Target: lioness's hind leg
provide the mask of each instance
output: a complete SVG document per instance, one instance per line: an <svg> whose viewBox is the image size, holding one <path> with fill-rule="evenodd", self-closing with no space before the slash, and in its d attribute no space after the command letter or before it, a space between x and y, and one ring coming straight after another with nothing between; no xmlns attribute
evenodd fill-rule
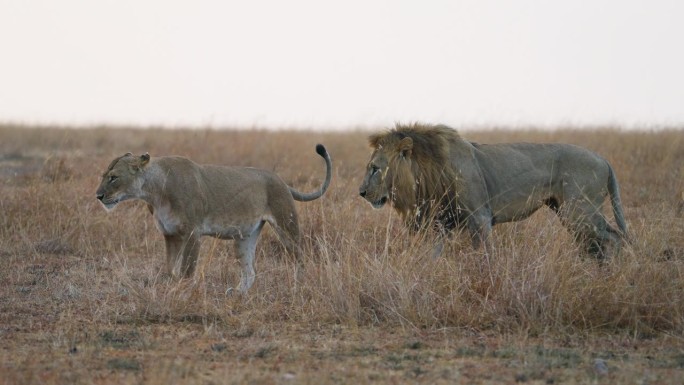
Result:
<svg viewBox="0 0 684 385"><path fill-rule="evenodd" d="M269 222L276 232L280 240L288 253L294 255L298 262L301 262L301 251L299 243L300 236L297 213L294 206L294 202L290 200L283 202L283 204L276 208L272 208L274 217Z"/></svg>
<svg viewBox="0 0 684 385"><path fill-rule="evenodd" d="M299 281L301 272L303 268L302 250L300 244L300 238L297 213L294 208L294 203L290 201L287 205L274 212L274 218L270 218L269 222L277 234L279 239L285 250L288 257L294 256L295 262L295 280Z"/></svg>
<svg viewBox="0 0 684 385"><path fill-rule="evenodd" d="M301 263L301 255L302 253L298 237L295 238L291 233L280 228L274 225L274 228L287 253L293 255L298 263Z"/></svg>
<svg viewBox="0 0 684 385"><path fill-rule="evenodd" d="M255 225L249 234L243 234L243 237L236 239L236 248L240 259L241 269L241 277L239 285L239 291L242 293L246 293L254 283L255 277L254 261L255 257L256 244L264 223L263 221ZM228 288L227 292L229 292L233 289Z"/></svg>

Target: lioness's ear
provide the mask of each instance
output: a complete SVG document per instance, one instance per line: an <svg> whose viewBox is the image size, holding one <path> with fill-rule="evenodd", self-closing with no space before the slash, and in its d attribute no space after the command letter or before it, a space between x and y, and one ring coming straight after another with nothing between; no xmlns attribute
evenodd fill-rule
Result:
<svg viewBox="0 0 684 385"><path fill-rule="evenodd" d="M140 167L144 167L149 161L150 159L150 155L147 153L146 153L140 156Z"/></svg>
<svg viewBox="0 0 684 385"><path fill-rule="evenodd" d="M407 158L408 158L412 155L413 142L412 138L408 137L404 137L399 143L398 147L402 157Z"/></svg>

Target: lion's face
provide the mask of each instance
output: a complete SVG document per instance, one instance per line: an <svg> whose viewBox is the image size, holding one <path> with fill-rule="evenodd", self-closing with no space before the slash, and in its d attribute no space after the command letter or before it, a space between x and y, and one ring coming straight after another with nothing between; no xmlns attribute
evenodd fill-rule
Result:
<svg viewBox="0 0 684 385"><path fill-rule="evenodd" d="M374 208L378 209L382 207L388 202L390 187L387 179L387 175L389 167L389 161L384 151L379 150L375 150L372 155L370 160L366 168L366 173L359 189L360 196L367 200Z"/></svg>
<svg viewBox="0 0 684 385"><path fill-rule="evenodd" d="M384 145L378 144L375 148L368 163L363 181L359 189L360 195L370 203L376 209L380 208L390 201L394 203L396 208L397 200L396 192L400 191L404 192L408 188L412 192L414 184L410 161L412 142L410 138L405 138L398 143L388 143Z"/></svg>
<svg viewBox="0 0 684 385"><path fill-rule="evenodd" d="M143 167L149 162L150 156L147 154L137 157L129 153L112 161L107 171L102 175L102 179L96 194L97 198L107 210L111 210L120 202L125 200L139 197L141 192L141 187L143 183L142 172Z"/></svg>

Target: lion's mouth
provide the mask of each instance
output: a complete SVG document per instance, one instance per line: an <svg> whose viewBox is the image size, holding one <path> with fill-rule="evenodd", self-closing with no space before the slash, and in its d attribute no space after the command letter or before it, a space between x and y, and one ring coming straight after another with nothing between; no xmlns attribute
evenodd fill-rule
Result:
<svg viewBox="0 0 684 385"><path fill-rule="evenodd" d="M373 208L377 209L381 208L387 203L388 199L388 197L384 196L378 200L374 202L370 202Z"/></svg>

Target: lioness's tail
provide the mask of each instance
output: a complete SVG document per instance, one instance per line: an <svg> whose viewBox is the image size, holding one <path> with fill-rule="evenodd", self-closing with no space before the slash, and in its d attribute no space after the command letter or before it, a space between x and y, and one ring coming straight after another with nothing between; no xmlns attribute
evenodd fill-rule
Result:
<svg viewBox="0 0 684 385"><path fill-rule="evenodd" d="M608 190L610 197L614 215L616 223L619 228L621 232L622 237L627 238L627 226L624 217L620 196L619 186L614 172L609 163L608 165L609 171Z"/></svg>
<svg viewBox="0 0 684 385"><path fill-rule="evenodd" d="M322 157L323 157L326 163L326 176L322 186L318 191L311 193L302 193L298 191L293 188L288 186L290 192L294 199L297 201L305 202L314 200L322 196L327 190L331 181L332 177L332 162L330 157L325 147L321 144L316 144L316 152Z"/></svg>

